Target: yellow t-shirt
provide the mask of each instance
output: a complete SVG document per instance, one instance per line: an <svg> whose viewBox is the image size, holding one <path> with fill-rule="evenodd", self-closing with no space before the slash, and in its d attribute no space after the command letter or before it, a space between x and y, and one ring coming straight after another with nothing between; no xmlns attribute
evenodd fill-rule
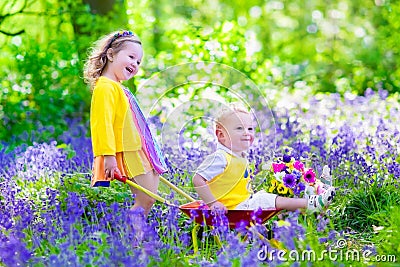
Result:
<svg viewBox="0 0 400 267"><path fill-rule="evenodd" d="M222 150L218 150L217 153L222 153L226 160L227 164L223 172L217 175L213 178L207 182L211 192L216 199L227 207L227 209L234 209L237 205L250 197L251 193L250 182L250 178L248 173L247 168L248 163L246 158L241 158L226 152Z"/></svg>
<svg viewBox="0 0 400 267"><path fill-rule="evenodd" d="M141 149L142 146L140 136L133 119L128 100L121 86L121 84L103 76L101 76L98 80L93 91L91 102L90 118L91 136L94 156L107 155L114 155L118 152L127 151L135 151Z"/></svg>

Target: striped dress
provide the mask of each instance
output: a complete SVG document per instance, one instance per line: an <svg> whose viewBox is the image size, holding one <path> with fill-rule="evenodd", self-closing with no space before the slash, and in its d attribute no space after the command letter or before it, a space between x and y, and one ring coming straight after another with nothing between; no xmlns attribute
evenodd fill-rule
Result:
<svg viewBox="0 0 400 267"><path fill-rule="evenodd" d="M123 93L124 93L129 104L128 114L127 118L134 123L136 129L139 134L141 141L141 149L132 151L123 151L115 153L118 169L121 171L122 175L133 178L139 175L148 173L150 170L160 174L167 172L167 167L164 158L158 145L152 134L144 116L135 97L128 88L122 87ZM104 155L99 155L94 158L93 170L91 182L91 186L109 186L110 182L105 176Z"/></svg>

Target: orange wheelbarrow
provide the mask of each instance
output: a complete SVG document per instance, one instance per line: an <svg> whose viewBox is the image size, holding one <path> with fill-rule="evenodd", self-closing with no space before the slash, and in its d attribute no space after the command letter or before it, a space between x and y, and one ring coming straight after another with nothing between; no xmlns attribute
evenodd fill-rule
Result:
<svg viewBox="0 0 400 267"><path fill-rule="evenodd" d="M213 212L205 205L200 200L196 200L186 193L164 178L160 175L160 181L191 202L178 206L181 211L193 220L196 224L192 231L194 253L198 252L197 232L201 225L213 226ZM249 227L257 224L262 224L280 212L280 209L265 209L257 212L257 218L255 218L253 210L228 210L226 214L229 224L229 228L234 229L240 227ZM167 205L177 207L167 200L134 182L127 177L118 175L116 172L113 177L119 181L127 184L147 194L151 197ZM221 245L219 240L217 238L217 243ZM259 234L260 238L264 238L263 236ZM197 217L193 215L197 213Z"/></svg>

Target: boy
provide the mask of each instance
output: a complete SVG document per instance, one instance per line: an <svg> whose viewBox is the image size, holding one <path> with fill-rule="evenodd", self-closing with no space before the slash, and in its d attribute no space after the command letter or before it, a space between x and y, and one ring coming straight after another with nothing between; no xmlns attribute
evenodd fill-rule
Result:
<svg viewBox="0 0 400 267"><path fill-rule="evenodd" d="M317 212L329 205L334 196L335 188L330 186L322 195L312 195L307 198L291 198L283 197L268 193L262 190L254 194L251 190L250 179L247 169L248 163L246 157L246 152L254 140L254 121L252 115L245 109L239 106L233 105L228 108L223 109L216 121L216 129L215 133L218 140L217 148L216 152L208 156L202 164L198 168L193 178L193 183L197 192L200 197L212 210L216 209L225 210L231 209L254 210L258 208L267 209L275 208L293 211L299 209L306 209L312 212Z"/></svg>

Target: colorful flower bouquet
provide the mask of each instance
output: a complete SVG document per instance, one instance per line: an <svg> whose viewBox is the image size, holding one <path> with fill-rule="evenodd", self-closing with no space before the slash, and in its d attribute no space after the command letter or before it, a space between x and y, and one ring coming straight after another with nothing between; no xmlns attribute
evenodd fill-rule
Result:
<svg viewBox="0 0 400 267"><path fill-rule="evenodd" d="M326 191L327 185L317 178L315 172L312 168L306 168L304 164L290 156L284 155L281 159L271 164L271 171L267 178L267 186L266 188L267 192L276 194L281 196L292 197L302 197L309 195L321 194ZM324 166L322 177L328 181L330 178L330 170L328 166Z"/></svg>

